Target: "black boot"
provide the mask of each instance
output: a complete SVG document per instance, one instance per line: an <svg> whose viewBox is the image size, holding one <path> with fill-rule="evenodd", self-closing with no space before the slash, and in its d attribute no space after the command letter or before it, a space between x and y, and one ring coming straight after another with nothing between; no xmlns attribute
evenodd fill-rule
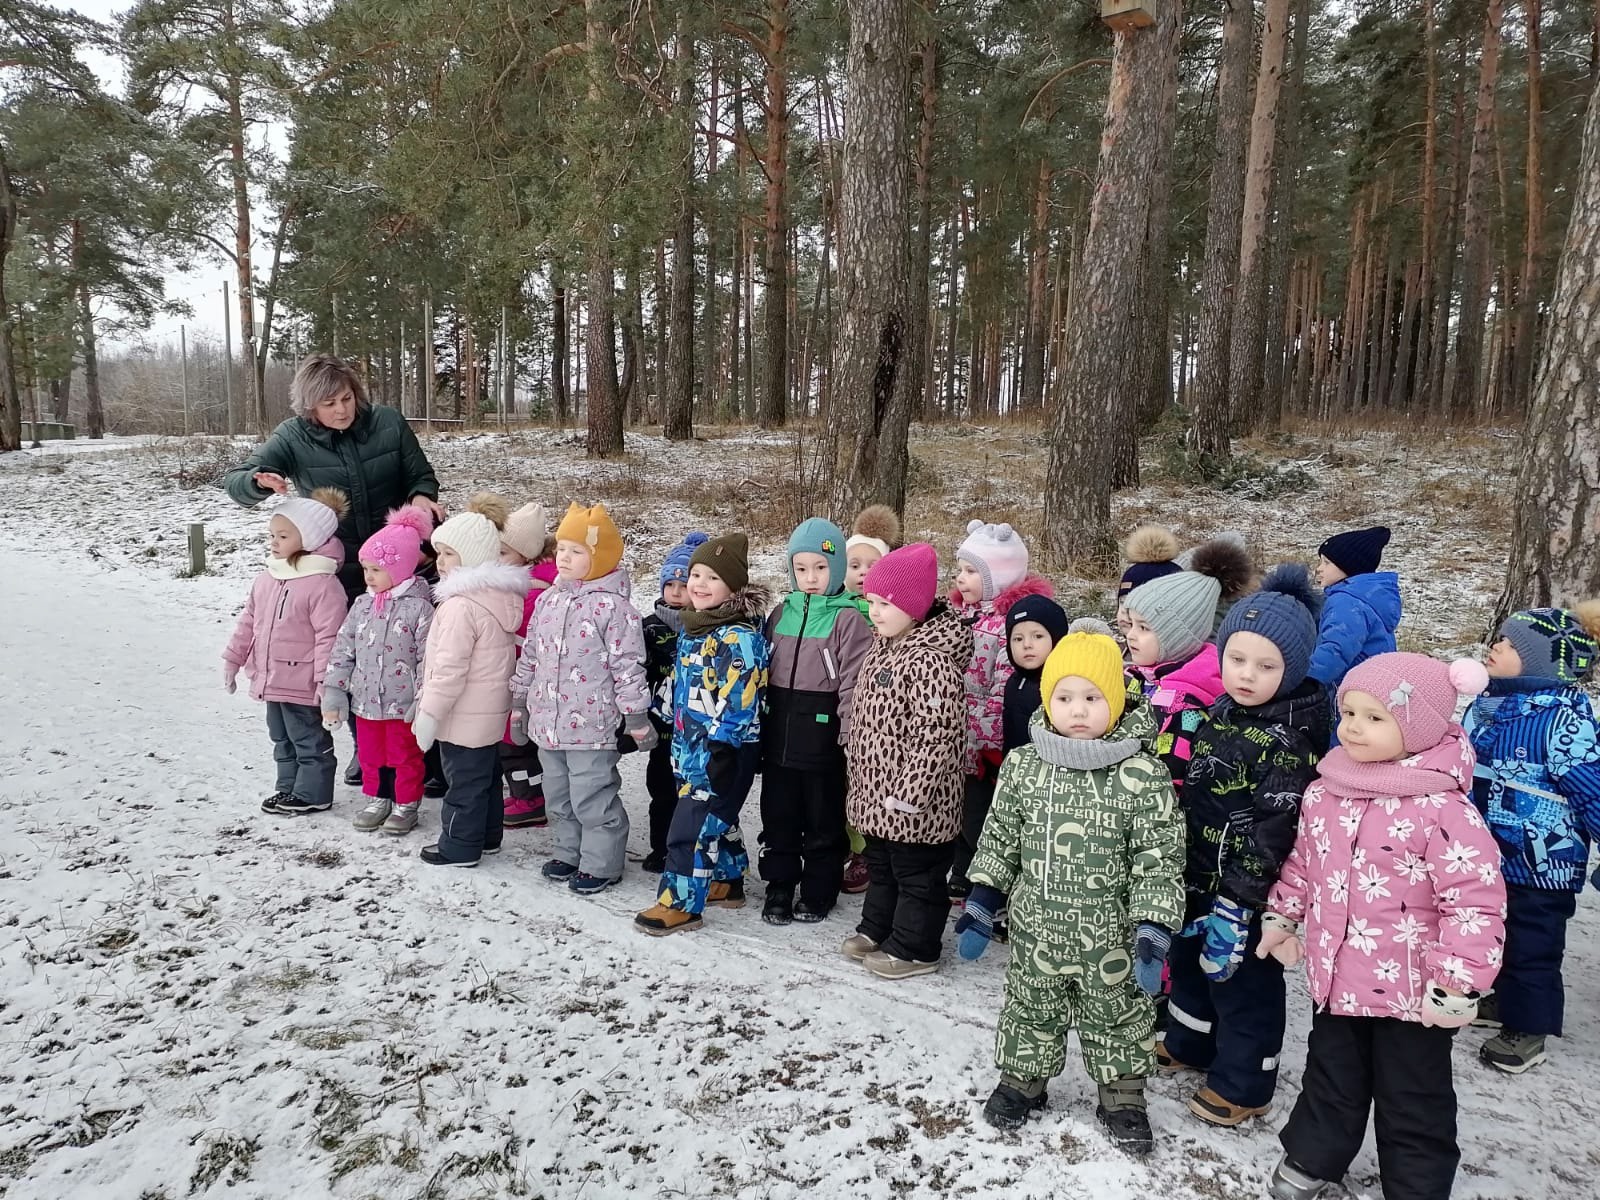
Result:
<svg viewBox="0 0 1600 1200"><path fill-rule="evenodd" d="M1019 1130L1031 1115L1044 1109L1048 1103L1044 1080L1018 1080L1003 1074L1001 1080L985 1105L984 1116L989 1123L1003 1130Z"/></svg>
<svg viewBox="0 0 1600 1200"><path fill-rule="evenodd" d="M361 766L359 760L352 760L343 776L344 785L355 787L361 786L363 779Z"/></svg>
<svg viewBox="0 0 1600 1200"><path fill-rule="evenodd" d="M781 885L771 884L767 886L762 915L763 922L772 925L788 925L794 920L794 888L790 885Z"/></svg>
<svg viewBox="0 0 1600 1200"><path fill-rule="evenodd" d="M1099 1103L1096 1110L1097 1118L1114 1144L1127 1153L1139 1157L1147 1156L1153 1149L1153 1137L1147 1116L1144 1090L1145 1080L1141 1077L1124 1077L1098 1087Z"/></svg>

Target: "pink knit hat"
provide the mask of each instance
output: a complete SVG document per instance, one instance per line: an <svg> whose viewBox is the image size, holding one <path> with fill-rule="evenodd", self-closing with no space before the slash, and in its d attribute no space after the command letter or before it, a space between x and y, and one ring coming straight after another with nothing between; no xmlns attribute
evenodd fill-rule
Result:
<svg viewBox="0 0 1600 1200"><path fill-rule="evenodd" d="M415 574L421 555L421 543L432 531L431 520L427 513L415 507L408 506L394 511L388 515L384 528L367 539L360 548L358 559L364 563L375 563L387 571L396 586Z"/></svg>
<svg viewBox="0 0 1600 1200"><path fill-rule="evenodd" d="M1029 552L1020 535L1007 523L994 524L973 520L968 523L966 538L957 549L957 558L974 566L982 580L982 600L991 601L1026 578L1029 564Z"/></svg>
<svg viewBox="0 0 1600 1200"><path fill-rule="evenodd" d="M898 608L918 622L925 619L937 596L938 568L936 549L928 543L912 543L884 555L867 571L862 584L862 594L868 596L877 596Z"/></svg>
<svg viewBox="0 0 1600 1200"><path fill-rule="evenodd" d="M1476 696L1487 687L1488 677L1483 665L1468 658L1446 663L1418 653L1392 652L1377 655L1349 671L1339 688L1340 699L1353 690L1370 695L1385 707L1401 728L1406 753L1418 754L1440 744L1454 724L1460 698Z"/></svg>

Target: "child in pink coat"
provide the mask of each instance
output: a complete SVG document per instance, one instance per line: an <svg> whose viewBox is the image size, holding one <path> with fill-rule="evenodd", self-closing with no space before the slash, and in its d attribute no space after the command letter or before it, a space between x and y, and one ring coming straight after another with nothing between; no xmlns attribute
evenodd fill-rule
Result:
<svg viewBox="0 0 1600 1200"><path fill-rule="evenodd" d="M964 687L967 734L964 756L964 783L961 832L956 844L948 891L951 904L962 904L972 887L965 874L974 856L993 797L1003 754L1004 698L1013 669L1007 648L1006 616L1016 603L1026 596L1054 597L1051 582L1029 572L1029 552L1021 537L1009 524L988 524L973 519L957 552L957 571L948 600L956 618L972 630L974 650L965 674Z"/></svg>
<svg viewBox="0 0 1600 1200"><path fill-rule="evenodd" d="M277 815L298 815L329 810L332 800L336 765L332 738L323 726L320 700L325 672L346 611L346 596L337 576L345 555L336 530L349 505L343 492L317 488L309 498L293 497L274 508L269 524L269 555L266 568L257 578L224 653L224 688L233 694L241 667L251 680L250 696L267 705L267 722L277 768L276 790L262 802L261 811Z"/></svg>
<svg viewBox="0 0 1600 1200"><path fill-rule="evenodd" d="M1451 1061L1453 1032L1475 1018L1478 997L1494 983L1504 946L1505 890L1494 840L1469 798L1474 766L1472 746L1455 718L1459 698L1480 693L1488 680L1481 665L1466 659L1449 665L1411 652L1372 657L1349 672L1339 689L1338 745L1322 760L1300 808L1297 840L1269 897L1257 954L1291 965L1304 958L1315 1009L1301 1096L1280 1136L1285 1152L1273 1175L1270 1194L1280 1200L1312 1200L1342 1178L1361 1147L1372 1108L1382 1186L1388 1200L1448 1200L1459 1158Z"/></svg>

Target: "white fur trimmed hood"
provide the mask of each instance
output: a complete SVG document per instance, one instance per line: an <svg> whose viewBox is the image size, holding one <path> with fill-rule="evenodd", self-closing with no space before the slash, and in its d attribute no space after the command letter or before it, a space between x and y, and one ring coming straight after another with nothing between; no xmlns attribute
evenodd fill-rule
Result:
<svg viewBox="0 0 1600 1200"><path fill-rule="evenodd" d="M443 577L433 588L434 603L439 606L452 599L459 598L476 604L508 631L514 633L521 625L523 614L523 600L533 583L526 568L496 561L458 569Z"/></svg>

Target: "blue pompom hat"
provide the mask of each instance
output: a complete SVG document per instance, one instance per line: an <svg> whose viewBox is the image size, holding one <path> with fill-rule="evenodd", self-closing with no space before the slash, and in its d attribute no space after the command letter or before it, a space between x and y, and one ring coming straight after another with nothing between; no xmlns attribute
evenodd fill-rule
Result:
<svg viewBox="0 0 1600 1200"><path fill-rule="evenodd" d="M690 561L695 549L709 540L709 535L700 531L691 531L684 536L683 540L670 549L664 560L660 575L660 584L663 589L671 582L687 583L690 569Z"/></svg>
<svg viewBox="0 0 1600 1200"><path fill-rule="evenodd" d="M1284 662L1284 671L1276 696L1283 696L1304 683L1318 635L1319 596L1312 586L1307 569L1301 564L1285 563L1273 568L1265 578L1259 591L1238 601L1227 613L1217 633L1216 643L1220 651L1225 652L1228 641L1234 633L1250 632L1266 638L1279 650Z"/></svg>

